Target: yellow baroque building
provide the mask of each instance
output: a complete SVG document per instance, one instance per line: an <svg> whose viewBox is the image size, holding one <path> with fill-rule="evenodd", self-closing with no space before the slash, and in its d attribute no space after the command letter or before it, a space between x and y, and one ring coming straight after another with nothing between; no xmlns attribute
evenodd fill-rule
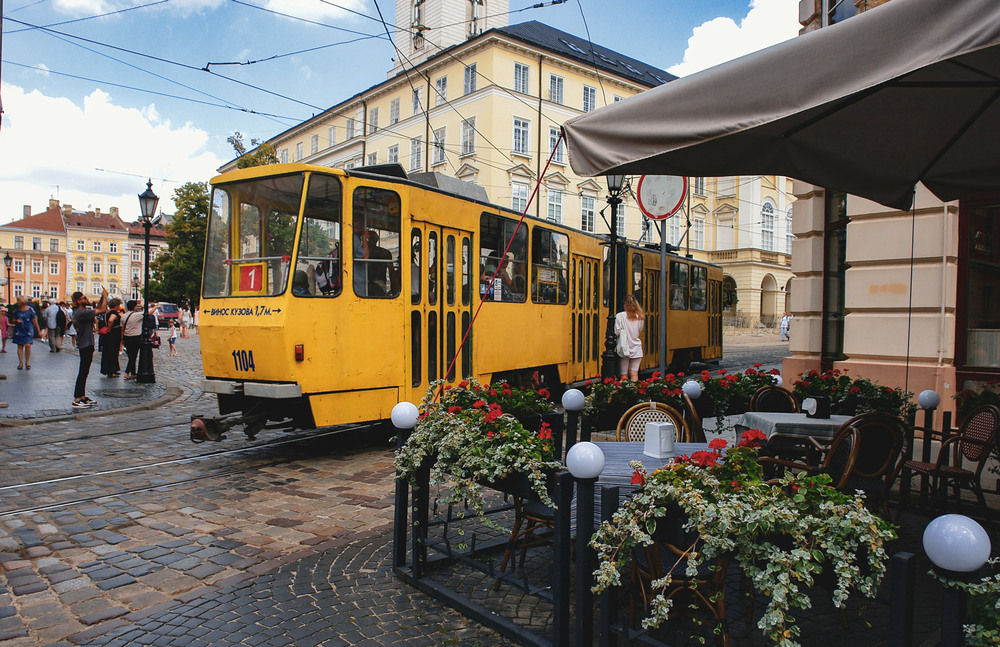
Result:
<svg viewBox="0 0 1000 647"><path fill-rule="evenodd" d="M559 135L562 122L677 78L665 71L535 21L507 26L507 0L396 0L396 61L387 79L270 139L280 162L302 162L347 169L384 164L400 164L407 173L437 173L474 183L485 189L491 202L591 232L607 234L610 226L601 214L606 205L606 180L574 176ZM692 178L689 207L690 236L683 213L668 222L668 241L697 258L725 266L728 322L740 325L774 324L785 310L791 273L790 250L790 181L786 178L758 177ZM618 234L632 241L659 244L659 230L641 215L633 191L626 191L618 217ZM236 169L235 159L219 170Z"/></svg>

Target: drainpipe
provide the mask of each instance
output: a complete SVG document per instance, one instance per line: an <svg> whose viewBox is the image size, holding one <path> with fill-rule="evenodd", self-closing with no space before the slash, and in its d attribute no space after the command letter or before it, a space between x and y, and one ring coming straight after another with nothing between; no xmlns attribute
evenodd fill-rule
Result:
<svg viewBox="0 0 1000 647"><path fill-rule="evenodd" d="M362 99L363 115L361 122L362 129L361 146L362 151L361 158L361 165L362 167L366 165L366 149L368 129L367 120L368 118L367 103L366 99Z"/></svg>
<svg viewBox="0 0 1000 647"><path fill-rule="evenodd" d="M543 56L539 55L538 105L537 112L537 124L538 134L537 138L538 142L536 160L536 174L539 184L542 180L541 175L542 139L542 72ZM535 203L536 212L535 217L542 218L540 207L541 200L537 199ZM541 192L537 193L540 198Z"/></svg>

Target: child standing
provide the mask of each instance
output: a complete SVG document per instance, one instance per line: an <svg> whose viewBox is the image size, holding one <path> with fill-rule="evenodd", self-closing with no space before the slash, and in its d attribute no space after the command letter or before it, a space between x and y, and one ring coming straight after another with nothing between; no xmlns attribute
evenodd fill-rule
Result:
<svg viewBox="0 0 1000 647"><path fill-rule="evenodd" d="M171 320L169 327L169 335L168 339L169 345L169 351L168 356L176 356L179 354L176 347L176 340L178 337L178 332L176 324Z"/></svg>

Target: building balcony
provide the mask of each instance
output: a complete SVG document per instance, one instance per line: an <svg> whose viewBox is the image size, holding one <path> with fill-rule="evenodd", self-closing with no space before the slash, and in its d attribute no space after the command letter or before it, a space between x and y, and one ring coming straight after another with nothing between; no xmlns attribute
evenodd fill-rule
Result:
<svg viewBox="0 0 1000 647"><path fill-rule="evenodd" d="M707 253L709 262L721 265L752 263L785 267L791 267L791 255L783 252L769 251L753 248L741 248L728 250L711 251Z"/></svg>

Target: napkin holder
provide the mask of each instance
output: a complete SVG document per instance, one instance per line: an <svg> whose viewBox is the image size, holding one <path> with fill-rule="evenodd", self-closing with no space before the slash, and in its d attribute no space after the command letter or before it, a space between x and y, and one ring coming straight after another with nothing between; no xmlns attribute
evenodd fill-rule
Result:
<svg viewBox="0 0 1000 647"><path fill-rule="evenodd" d="M829 419L830 415L831 403L829 397L816 395L803 401L802 407L806 414L807 418L824 419Z"/></svg>
<svg viewBox="0 0 1000 647"><path fill-rule="evenodd" d="M664 422L647 422L645 428L644 449L642 454L655 458L673 458L675 455L674 449L675 433L675 425L671 422L668 421Z"/></svg>

